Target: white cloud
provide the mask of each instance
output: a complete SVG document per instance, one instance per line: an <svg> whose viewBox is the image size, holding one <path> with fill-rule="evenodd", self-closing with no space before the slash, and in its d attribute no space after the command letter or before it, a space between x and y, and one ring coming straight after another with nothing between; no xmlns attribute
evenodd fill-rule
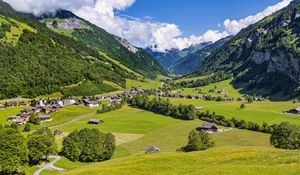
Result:
<svg viewBox="0 0 300 175"><path fill-rule="evenodd" d="M135 2L135 0L3 0L9 3L16 10L37 15L41 15L43 13L52 13L59 9L66 9L87 20L115 35L125 38L130 42L139 47L152 47L154 50L164 52L165 50L176 49L184 49L194 44L198 44L204 42L214 42L231 34L235 34L245 27L256 22L278 10L288 5L293 0L285 0L273 6L268 7L264 11L253 16L250 16L244 19L238 20L230 20L228 19L224 21L224 25L225 31L215 30L209 30L200 36L192 35L188 37L183 37L183 33L177 25L173 24L158 22L153 22L151 18L149 21L121 15L116 15L116 12L124 10L132 6Z"/></svg>
<svg viewBox="0 0 300 175"><path fill-rule="evenodd" d="M267 7L265 10L253 16L249 16L243 19L239 20L232 20L228 19L224 21L224 26L226 31L231 34L234 34L238 33L241 29L246 28L246 27L259 21L275 12L285 7L290 4L293 0L282 0L282 1L272 6Z"/></svg>

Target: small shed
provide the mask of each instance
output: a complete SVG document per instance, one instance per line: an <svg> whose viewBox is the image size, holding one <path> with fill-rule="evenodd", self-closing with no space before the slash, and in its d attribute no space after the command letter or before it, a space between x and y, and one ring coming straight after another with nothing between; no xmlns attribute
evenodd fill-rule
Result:
<svg viewBox="0 0 300 175"><path fill-rule="evenodd" d="M153 146L149 147L149 148L145 150L145 154L148 154L160 152L160 148L159 148L155 146Z"/></svg>
<svg viewBox="0 0 300 175"><path fill-rule="evenodd" d="M62 135L63 132L59 130L55 130L54 132L54 136L58 136Z"/></svg>
<svg viewBox="0 0 300 175"><path fill-rule="evenodd" d="M41 122L45 122L53 120L52 119L52 117L50 116L39 116L41 117L37 117L39 118Z"/></svg>
<svg viewBox="0 0 300 175"><path fill-rule="evenodd" d="M197 109L196 110L200 111L203 110L203 107L199 106L195 108Z"/></svg>
<svg viewBox="0 0 300 175"><path fill-rule="evenodd" d="M287 112L287 113L292 114L300 114L300 107L294 109L292 109L288 111Z"/></svg>
<svg viewBox="0 0 300 175"><path fill-rule="evenodd" d="M95 119L90 119L92 120L89 120L88 124L96 125L100 125L104 123L104 121Z"/></svg>
<svg viewBox="0 0 300 175"><path fill-rule="evenodd" d="M200 130L208 132L218 132L219 126L218 125L214 123L204 122L200 128Z"/></svg>

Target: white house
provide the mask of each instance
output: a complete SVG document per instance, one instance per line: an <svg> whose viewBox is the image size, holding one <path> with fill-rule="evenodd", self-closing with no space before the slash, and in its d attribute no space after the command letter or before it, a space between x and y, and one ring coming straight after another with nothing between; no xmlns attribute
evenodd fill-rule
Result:
<svg viewBox="0 0 300 175"><path fill-rule="evenodd" d="M99 107L99 104L95 102L91 102L86 105L90 108L95 108Z"/></svg>

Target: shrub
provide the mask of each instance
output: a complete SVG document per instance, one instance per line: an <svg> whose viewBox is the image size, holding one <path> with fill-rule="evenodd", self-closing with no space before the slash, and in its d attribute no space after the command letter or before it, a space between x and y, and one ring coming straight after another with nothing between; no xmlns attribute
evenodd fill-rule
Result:
<svg viewBox="0 0 300 175"><path fill-rule="evenodd" d="M63 145L62 154L66 157L72 161L91 162L98 162L110 159L112 156L114 152L115 148L115 137L110 133L106 134L102 133L97 129L83 129L79 131L74 131L67 136L63 141Z"/></svg>
<svg viewBox="0 0 300 175"><path fill-rule="evenodd" d="M182 148L180 149L185 152L200 151L205 150L214 146L214 143L206 132L202 131L192 130L194 131L191 131L188 138L188 142L186 146Z"/></svg>

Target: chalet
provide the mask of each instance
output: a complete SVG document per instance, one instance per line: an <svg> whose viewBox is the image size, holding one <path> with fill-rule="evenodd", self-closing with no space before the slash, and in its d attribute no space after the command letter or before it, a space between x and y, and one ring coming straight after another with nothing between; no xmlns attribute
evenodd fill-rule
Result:
<svg viewBox="0 0 300 175"><path fill-rule="evenodd" d="M83 99L83 101L84 105L90 108L94 108L99 107L99 104L96 102L91 101L88 99Z"/></svg>
<svg viewBox="0 0 300 175"><path fill-rule="evenodd" d="M2 104L0 104L0 109L4 109L6 107Z"/></svg>
<svg viewBox="0 0 300 175"><path fill-rule="evenodd" d="M16 122L18 118L18 116L8 116L7 120L10 121Z"/></svg>
<svg viewBox="0 0 300 175"><path fill-rule="evenodd" d="M100 125L104 123L104 121L95 119L90 119L92 120L89 120L88 124L96 125Z"/></svg>
<svg viewBox="0 0 300 175"><path fill-rule="evenodd" d="M195 108L197 109L196 110L200 111L203 110L203 107L199 106Z"/></svg>
<svg viewBox="0 0 300 175"><path fill-rule="evenodd" d="M69 99L63 100L63 105L65 106L74 105L76 102L76 100L71 98Z"/></svg>
<svg viewBox="0 0 300 175"><path fill-rule="evenodd" d="M41 100L43 99L39 100L38 100L36 104L36 106L42 107L46 106L46 100Z"/></svg>
<svg viewBox="0 0 300 175"><path fill-rule="evenodd" d="M202 131L211 132L218 132L219 127L218 126L218 125L214 123L204 122L200 128L198 128Z"/></svg>
<svg viewBox="0 0 300 175"><path fill-rule="evenodd" d="M149 148L145 150L145 154L150 154L160 152L160 148L159 148L155 146L153 146L149 147Z"/></svg>
<svg viewBox="0 0 300 175"><path fill-rule="evenodd" d="M10 107L17 107L17 105L18 107L17 102L11 102L7 105Z"/></svg>
<svg viewBox="0 0 300 175"><path fill-rule="evenodd" d="M41 116L37 118L41 119L39 120L42 122L52 121L52 117L50 116Z"/></svg>
<svg viewBox="0 0 300 175"><path fill-rule="evenodd" d="M15 124L22 125L26 123L26 120L24 119L18 119L14 122L17 123Z"/></svg>
<svg viewBox="0 0 300 175"><path fill-rule="evenodd" d="M292 109L288 111L286 111L286 113L293 114L300 114L300 107L294 109Z"/></svg>
<svg viewBox="0 0 300 175"><path fill-rule="evenodd" d="M26 106L28 105L24 102L19 102L18 105L19 107Z"/></svg>
<svg viewBox="0 0 300 175"><path fill-rule="evenodd" d="M62 135L62 131L58 130L55 130L54 132L54 136L58 136Z"/></svg>

